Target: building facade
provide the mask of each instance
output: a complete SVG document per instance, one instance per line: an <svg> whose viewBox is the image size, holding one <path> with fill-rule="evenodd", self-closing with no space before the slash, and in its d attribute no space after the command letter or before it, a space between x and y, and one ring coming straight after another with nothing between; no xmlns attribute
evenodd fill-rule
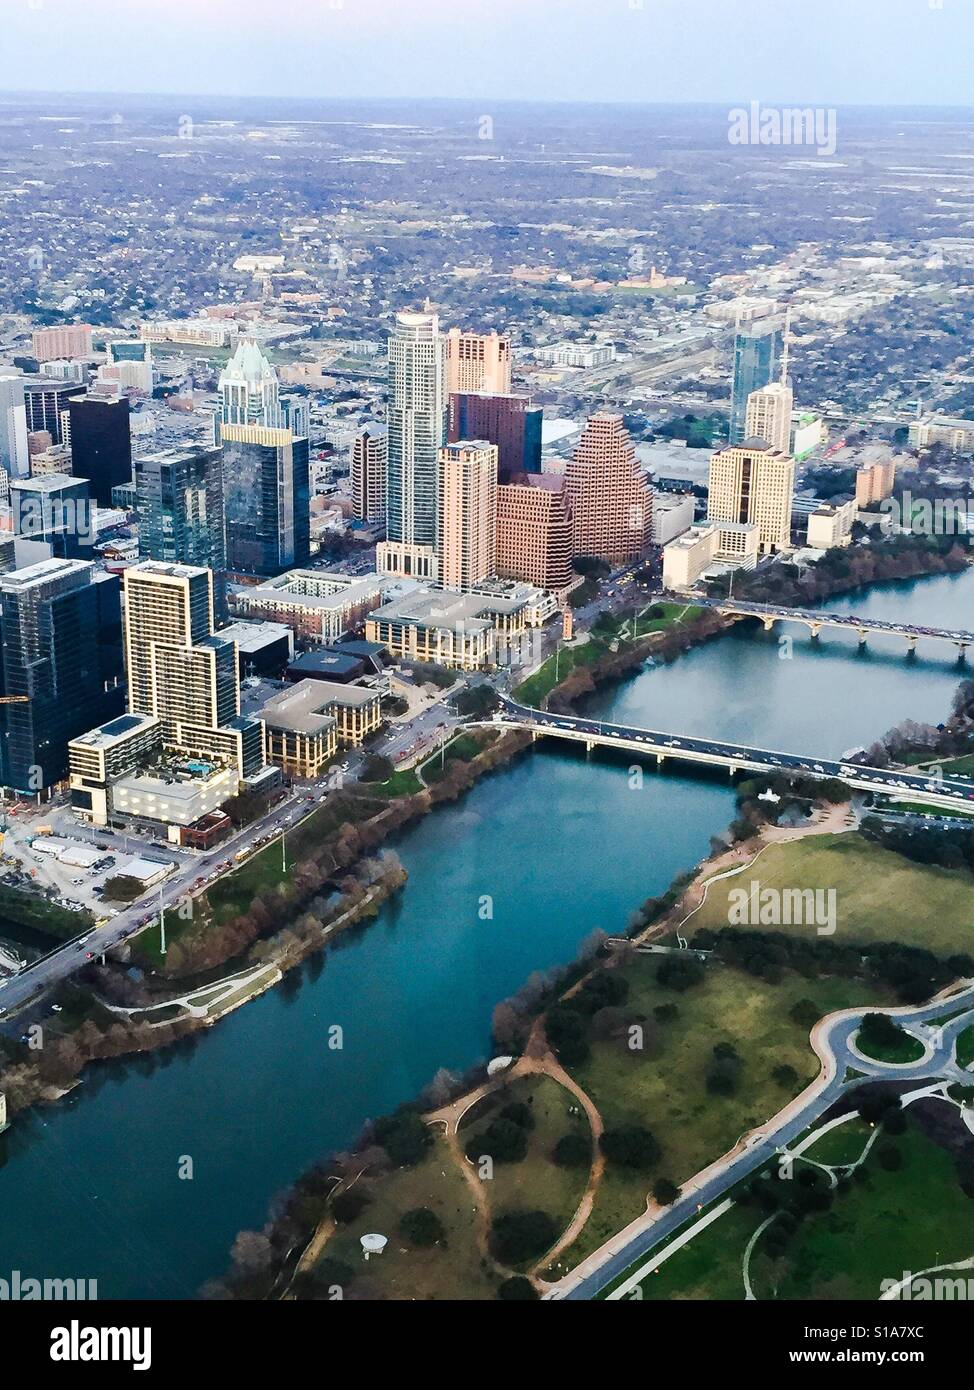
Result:
<svg viewBox="0 0 974 1390"><path fill-rule="evenodd" d="M223 497L223 458L220 448L197 447L193 449L171 449L143 455L135 460L134 471L136 506L139 523L139 557L170 563L201 566L218 571L224 569L226 557Z"/></svg>
<svg viewBox="0 0 974 1390"><path fill-rule="evenodd" d="M747 402L751 394L770 385L776 378L783 349L783 335L779 324L765 320L740 326L735 337L729 435L729 444L733 446L743 441L747 435Z"/></svg>
<svg viewBox="0 0 974 1390"><path fill-rule="evenodd" d="M112 487L130 482L132 478L132 456L129 401L125 396L82 395L72 397L67 401L74 475L88 479L91 496L100 507L111 508Z"/></svg>
<svg viewBox="0 0 974 1390"><path fill-rule="evenodd" d="M384 525L386 518L387 430L381 426L371 426L356 437L352 445L350 469L354 516L363 522Z"/></svg>
<svg viewBox="0 0 974 1390"><path fill-rule="evenodd" d="M788 385L775 382L752 392L747 399L745 423L745 437L761 439L774 450L786 456L790 452L793 403L793 391Z"/></svg>
<svg viewBox="0 0 974 1390"><path fill-rule="evenodd" d="M0 378L0 467L11 477L26 477L29 471L28 420L26 407L24 377L18 373L1 373Z"/></svg>
<svg viewBox="0 0 974 1390"><path fill-rule="evenodd" d="M224 508L227 570L234 572L273 576L293 566L306 565L310 557L310 483L308 438L294 436L289 429L230 423L222 428Z"/></svg>
<svg viewBox="0 0 974 1390"><path fill-rule="evenodd" d="M532 405L529 397L513 394L492 394L485 392L452 393L449 398L449 438L452 443L467 439L482 439L498 447L498 480L503 484L524 473L540 474L542 465L542 437L543 409Z"/></svg>
<svg viewBox="0 0 974 1390"><path fill-rule="evenodd" d="M795 474L794 460L788 455L777 452L761 440L749 440L740 446L727 448L714 454L710 462L708 505L708 521L758 525L761 553L773 553L790 548Z"/></svg>
<svg viewBox="0 0 974 1390"><path fill-rule="evenodd" d="M69 559L50 559L0 577L3 696L21 698L21 702L0 706L0 784L31 794L46 791L64 778L68 770L68 742L80 733L122 712L124 701L119 580L114 576L97 573L89 562Z"/></svg>
<svg viewBox="0 0 974 1390"><path fill-rule="evenodd" d="M650 543L652 515L652 489L638 463L633 445L620 414L599 413L589 418L580 440L565 469L566 493L572 516L573 532L573 555L595 556L614 564L639 559Z"/></svg>
<svg viewBox="0 0 974 1390"><path fill-rule="evenodd" d="M437 549L439 562L439 580L444 588L464 592L495 573L496 564L497 504L497 446L478 440L445 445L439 453Z"/></svg>
<svg viewBox="0 0 974 1390"><path fill-rule="evenodd" d="M446 386L445 347L437 315L428 313L399 313L389 341L389 374L390 400L388 409L386 522L388 541L409 546L420 546L435 552L437 515L437 471L439 451L447 441L448 421Z"/></svg>
<svg viewBox="0 0 974 1390"><path fill-rule="evenodd" d="M511 391L513 352L510 336L499 336L495 331L488 334L479 334L452 328L446 335L446 395L462 392L485 392L505 394ZM462 437L481 437L466 435Z"/></svg>
<svg viewBox="0 0 974 1390"><path fill-rule="evenodd" d="M573 536L563 476L551 474L531 474L499 486L497 490L497 572L500 577L525 581L541 589L557 594L566 593L574 578L571 563Z"/></svg>

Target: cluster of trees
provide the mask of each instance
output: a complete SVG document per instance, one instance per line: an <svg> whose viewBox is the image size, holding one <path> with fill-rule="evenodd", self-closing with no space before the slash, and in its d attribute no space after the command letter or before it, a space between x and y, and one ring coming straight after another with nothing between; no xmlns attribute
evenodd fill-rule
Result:
<svg viewBox="0 0 974 1390"><path fill-rule="evenodd" d="M930 864L949 869L967 869L974 872L974 828L968 830L962 827L946 829L924 826L913 822L889 823L876 816L867 816L861 822L860 833L866 838L919 864Z"/></svg>
<svg viewBox="0 0 974 1390"><path fill-rule="evenodd" d="M504 1106L482 1131L471 1136L466 1145L465 1152L471 1162L476 1163L485 1156L500 1164L521 1162L527 1156L530 1134L535 1124L530 1104L518 1101L512 1101Z"/></svg>
<svg viewBox="0 0 974 1390"><path fill-rule="evenodd" d="M963 543L964 537L945 535L928 536L904 532L871 545L831 549L804 571L785 563L749 573L736 571L734 582L735 598L799 607L820 607L828 597L873 583L925 575L960 572L967 565L969 553ZM708 590L714 597L726 597L729 587L728 576L720 576L708 582Z"/></svg>
<svg viewBox="0 0 974 1390"><path fill-rule="evenodd" d="M943 959L925 948L889 942L836 942L835 938L799 936L777 931L725 927L716 932L706 928L699 929L692 941L694 947L713 950L717 958L771 984L779 983L788 968L810 979L833 975L870 978L893 990L903 1004L921 1003L951 982L974 973L974 960L967 954L957 953Z"/></svg>
<svg viewBox="0 0 974 1390"><path fill-rule="evenodd" d="M893 763L903 763L921 758L929 763L938 758L952 758L971 752L974 745L974 680L966 679L960 683L954 695L950 715L946 724L935 725L906 720L889 730L867 750L861 760L868 765L884 768Z"/></svg>
<svg viewBox="0 0 974 1390"><path fill-rule="evenodd" d="M628 981L618 971L602 970L589 977L578 990L568 998L561 1000L549 1009L545 1017L545 1030L549 1045L563 1064L570 1067L584 1063L590 1055L594 1020L604 1010L617 1008L626 1002L629 992Z"/></svg>

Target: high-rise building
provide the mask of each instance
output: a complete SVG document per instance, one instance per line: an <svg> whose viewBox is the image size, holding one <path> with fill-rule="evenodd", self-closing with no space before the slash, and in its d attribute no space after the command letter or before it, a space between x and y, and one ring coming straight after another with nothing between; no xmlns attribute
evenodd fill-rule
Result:
<svg viewBox="0 0 974 1390"><path fill-rule="evenodd" d="M92 355L92 328L87 324L55 326L34 330L32 336L32 355L40 363L57 359L88 358Z"/></svg>
<svg viewBox="0 0 974 1390"><path fill-rule="evenodd" d="M0 466L10 477L24 477L29 471L28 423L25 399L24 377L18 373L0 374Z"/></svg>
<svg viewBox="0 0 974 1390"><path fill-rule="evenodd" d="M498 477L502 484L524 473L541 473L543 410L532 405L529 397L515 394L494 394L486 392L462 392L449 395L449 437L451 442L467 439L484 439L498 447Z"/></svg>
<svg viewBox="0 0 974 1390"><path fill-rule="evenodd" d="M119 389L131 389L147 395L152 393L154 383L152 349L150 342L139 339L126 340L116 340L108 344L108 363L99 370L99 379L116 383Z"/></svg>
<svg viewBox="0 0 974 1390"><path fill-rule="evenodd" d="M223 484L223 456L220 448L199 446L191 449L171 449L148 454L136 459L134 467L137 511L139 520L139 553L142 558L180 564L201 566L219 571L225 568Z"/></svg>
<svg viewBox="0 0 974 1390"><path fill-rule="evenodd" d="M652 513L652 493L650 485L637 460L634 447L621 415L607 412L591 415L565 471L566 493L572 515L574 555L596 556L614 564L640 558L650 543Z"/></svg>
<svg viewBox="0 0 974 1390"><path fill-rule="evenodd" d="M48 431L55 446L69 442L64 433L63 423L67 415L70 400L83 397L87 394L86 387L82 384L56 381L43 376L23 378L28 432Z"/></svg>
<svg viewBox="0 0 974 1390"><path fill-rule="evenodd" d="M447 441L447 401L445 389L445 347L435 313L399 313L389 341L390 400L388 409L387 464L387 533L389 541L433 553L436 545L438 452Z"/></svg>
<svg viewBox="0 0 974 1390"><path fill-rule="evenodd" d="M87 480L59 473L51 473L28 478L10 480L10 505L15 536L48 544L54 557L74 559L91 559L96 537L94 511L90 500Z"/></svg>
<svg viewBox="0 0 974 1390"><path fill-rule="evenodd" d="M281 412L278 375L253 339L242 339L219 379L222 424L258 425L279 429L283 424Z"/></svg>
<svg viewBox="0 0 974 1390"><path fill-rule="evenodd" d="M790 453L791 433L791 421L794 397L791 387L783 383L776 382L752 392L747 399L745 433L746 439L759 438L780 454Z"/></svg>
<svg viewBox="0 0 974 1390"><path fill-rule="evenodd" d="M114 486L130 482L132 478L132 455L129 400L124 396L89 394L81 397L72 396L69 400L70 441L73 459L73 472L78 476L88 479L92 496L99 506L109 508L112 504L111 492Z"/></svg>
<svg viewBox="0 0 974 1390"><path fill-rule="evenodd" d="M161 722L165 741L173 746L222 758L235 765L241 776L249 776L260 767L263 755L259 723L240 716L237 645L214 634L214 600L211 571L201 567L148 561L124 570L125 646L129 688L128 703L130 713L156 716Z"/></svg>
<svg viewBox="0 0 974 1390"><path fill-rule="evenodd" d="M2 695L27 697L24 702L0 705L0 784L30 793L44 792L65 777L68 765L68 742L88 729L121 713L124 701L119 582L116 576L97 573L89 562L52 558L0 577Z"/></svg>
<svg viewBox="0 0 974 1390"><path fill-rule="evenodd" d="M739 326L735 339L733 376L731 398L729 443L733 446L740 443L747 435L747 406L749 395L769 385L776 378L783 348L783 334L777 322L762 320Z"/></svg>
<svg viewBox="0 0 974 1390"><path fill-rule="evenodd" d="M310 496L309 443L307 437L296 437L286 428L228 423L222 429L224 510L226 519L226 568L232 572L273 575L308 562L310 555Z"/></svg>
<svg viewBox="0 0 974 1390"><path fill-rule="evenodd" d="M354 516L360 520L381 525L385 523L386 506L387 429L382 426L370 426L356 437L352 447L350 468Z"/></svg>
<svg viewBox="0 0 974 1390"><path fill-rule="evenodd" d="M510 337L498 335L495 330L488 334L479 334L452 328L446 335L446 393L484 392L504 394L511 392L512 362L512 345Z"/></svg>
<svg viewBox="0 0 974 1390"><path fill-rule="evenodd" d="M760 551L764 554L787 550L790 546L795 473L795 464L790 455L779 453L762 440L756 439L714 453L710 461L708 507L708 521L758 526Z"/></svg>
<svg viewBox="0 0 974 1390"><path fill-rule="evenodd" d="M543 589L559 594L567 590L574 576L571 568L572 538L571 518L566 499L564 475L555 474L526 474L497 488L497 574L501 577L527 581Z"/></svg>
<svg viewBox="0 0 974 1390"><path fill-rule="evenodd" d="M867 509L881 502L891 496L895 482L895 461L891 458L865 464L857 469L856 477L855 498L857 506Z"/></svg>
<svg viewBox="0 0 974 1390"><path fill-rule="evenodd" d="M496 560L497 494L497 447L477 439L445 445L439 452L438 512L438 537L439 579L444 588L466 592L495 573Z"/></svg>

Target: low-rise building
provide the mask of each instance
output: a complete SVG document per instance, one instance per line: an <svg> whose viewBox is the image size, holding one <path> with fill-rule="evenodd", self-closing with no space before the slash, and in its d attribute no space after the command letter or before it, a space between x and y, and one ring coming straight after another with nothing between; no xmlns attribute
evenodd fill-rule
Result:
<svg viewBox="0 0 974 1390"><path fill-rule="evenodd" d="M515 642L525 630L525 605L521 600L477 594L458 594L423 589L384 605L369 615L366 625L367 640L381 643L399 660L425 662L463 670L483 669L494 663L499 642L506 645Z"/></svg>
<svg viewBox="0 0 974 1390"><path fill-rule="evenodd" d="M651 540L654 545L665 546L688 530L694 524L695 508L695 497L691 494L666 493L657 491L654 495L651 528Z"/></svg>
<svg viewBox="0 0 974 1390"><path fill-rule="evenodd" d="M269 700L259 713L265 729L265 749L268 760L280 766L288 775L304 778L317 778L338 751L338 731L336 719L324 709L329 704L328 692L321 691L322 682L305 680Z"/></svg>
<svg viewBox="0 0 974 1390"><path fill-rule="evenodd" d="M857 506L855 498L833 504L824 504L809 515L807 540L809 547L824 550L851 545L853 527L857 514Z"/></svg>
<svg viewBox="0 0 974 1390"><path fill-rule="evenodd" d="M255 586L233 586L227 596L232 615L240 618L257 619L284 624L292 629L296 635L308 641L324 643L336 640L358 627L384 597L384 585L379 575L354 576L299 569L293 570Z"/></svg>
<svg viewBox="0 0 974 1390"><path fill-rule="evenodd" d="M158 717L129 712L70 741L68 745L70 794L73 809L96 825L108 825L112 808L112 785L143 763L157 759L162 751L162 726Z"/></svg>
<svg viewBox="0 0 974 1390"><path fill-rule="evenodd" d="M753 570L757 562L760 543L760 529L753 523L718 523L709 522L691 528L665 547L663 553L663 583L665 588L678 591L692 589L712 566L719 565Z"/></svg>
<svg viewBox="0 0 974 1390"><path fill-rule="evenodd" d="M927 448L936 443L944 444L950 451L958 453L974 453L974 420L947 416L934 413L930 413L913 422L909 429L909 443L912 448Z"/></svg>

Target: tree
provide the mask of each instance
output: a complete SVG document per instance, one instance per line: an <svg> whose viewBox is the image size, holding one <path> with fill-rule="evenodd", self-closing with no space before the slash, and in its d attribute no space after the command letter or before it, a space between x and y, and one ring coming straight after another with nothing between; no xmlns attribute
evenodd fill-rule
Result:
<svg viewBox="0 0 974 1390"><path fill-rule="evenodd" d="M405 1212L399 1222L399 1232L407 1243L420 1248L430 1248L444 1239L445 1231L442 1222L435 1212L426 1207L418 1207Z"/></svg>
<svg viewBox="0 0 974 1390"><path fill-rule="evenodd" d="M359 776L362 783L383 783L387 781L393 776L395 769L393 763L386 757L372 753L363 760Z"/></svg>
<svg viewBox="0 0 974 1390"><path fill-rule="evenodd" d="M526 1130L519 1125L507 1119L497 1118L491 1122L481 1134L472 1136L467 1143L465 1151L468 1158L475 1163L484 1155L501 1164L522 1162L526 1155L528 1146L528 1135Z"/></svg>
<svg viewBox="0 0 974 1390"><path fill-rule="evenodd" d="M341 1225L350 1224L356 1220L368 1203L368 1198L361 1187L357 1186L334 1196L331 1205L331 1212L336 1222Z"/></svg>
<svg viewBox="0 0 974 1390"><path fill-rule="evenodd" d="M660 1206L668 1206L677 1200L681 1193L681 1189L671 1180L665 1177L657 1180L652 1189L654 1199Z"/></svg>
<svg viewBox="0 0 974 1390"><path fill-rule="evenodd" d="M692 987L701 983L704 977L704 966L697 959L685 959L679 956L672 956L664 959L657 970L657 981L661 986L683 993Z"/></svg>
<svg viewBox="0 0 974 1390"><path fill-rule="evenodd" d="M509 1210L498 1215L493 1222L490 1237L490 1248L496 1259L504 1264L517 1264L541 1255L553 1245L559 1233L559 1227L553 1218L545 1212L536 1210Z"/></svg>
<svg viewBox="0 0 974 1390"><path fill-rule="evenodd" d="M565 1168L575 1168L590 1167L592 1158L592 1147L590 1139L578 1131L573 1131L561 1137L557 1142L552 1153L552 1160L557 1166Z"/></svg>
<svg viewBox="0 0 974 1390"><path fill-rule="evenodd" d="M432 1142L432 1134L420 1115L415 1110L403 1109L394 1114L376 1121L374 1127L374 1139L387 1152L396 1167L413 1166L421 1160Z"/></svg>
<svg viewBox="0 0 974 1390"><path fill-rule="evenodd" d="M661 1155L661 1148L654 1135L645 1126L629 1125L605 1130L600 1137L599 1144L607 1160L620 1166L641 1171L653 1167Z"/></svg>
<svg viewBox="0 0 974 1390"><path fill-rule="evenodd" d="M498 1288L497 1297L502 1301L539 1301L540 1296L531 1281L524 1276L518 1275L505 1280Z"/></svg>

